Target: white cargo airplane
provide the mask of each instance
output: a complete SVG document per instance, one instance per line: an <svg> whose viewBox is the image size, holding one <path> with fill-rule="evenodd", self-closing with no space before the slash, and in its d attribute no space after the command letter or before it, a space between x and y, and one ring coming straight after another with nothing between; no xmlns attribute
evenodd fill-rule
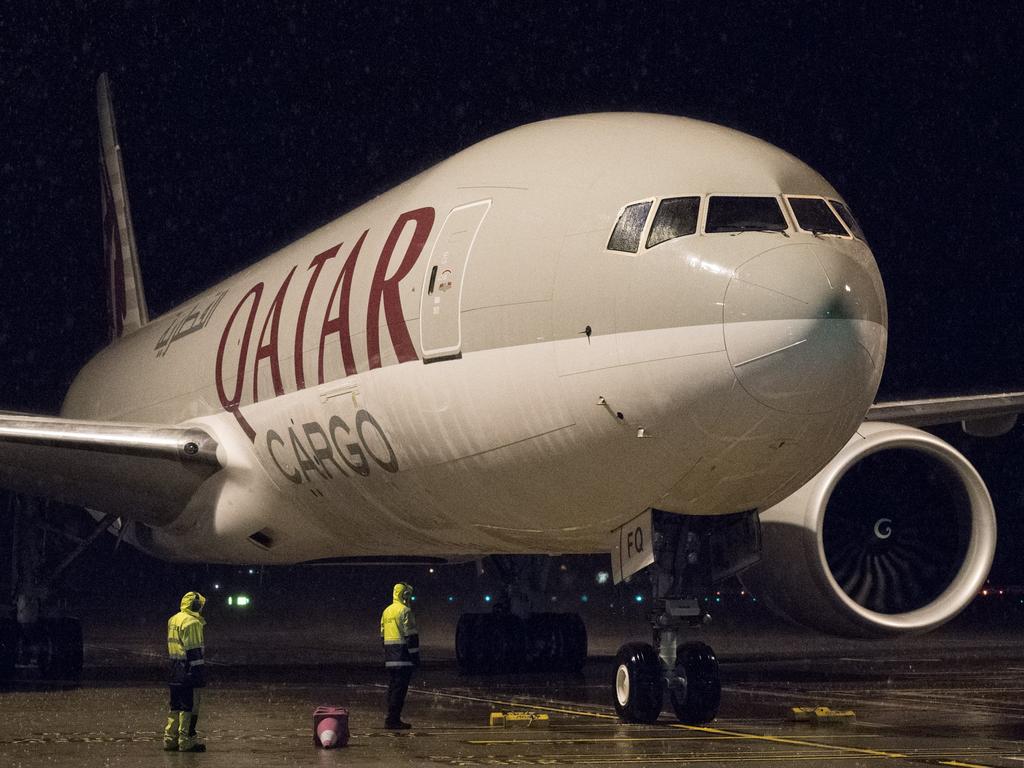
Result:
<svg viewBox="0 0 1024 768"><path fill-rule="evenodd" d="M717 713L720 691L715 653L705 644L679 641L686 623L700 623L711 583L746 568L745 581L789 616L828 632L865 635L928 630L951 618L971 600L988 574L995 543L995 516L985 485L966 459L944 442L911 426L963 420L974 431L1006 432L1024 403L1022 394L873 405L886 351L887 311L881 276L860 227L836 190L800 160L756 138L697 120L646 114L590 114L539 122L485 140L297 241L158 318L148 317L106 78L99 78L104 216L112 342L76 376L58 417L0 415L0 486L87 507L129 543L162 559L283 565L321 559L438 558L612 552L617 579L648 568L655 602L654 643L624 645L616 665L614 705L624 719L648 722L659 717L665 692L683 722L707 722ZM460 663L471 668L582 664L586 635L577 616L495 614L463 616L456 641Z"/></svg>

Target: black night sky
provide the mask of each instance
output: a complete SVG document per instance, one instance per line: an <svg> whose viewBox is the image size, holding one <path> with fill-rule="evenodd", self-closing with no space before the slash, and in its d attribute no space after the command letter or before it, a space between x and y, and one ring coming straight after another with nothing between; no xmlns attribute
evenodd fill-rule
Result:
<svg viewBox="0 0 1024 768"><path fill-rule="evenodd" d="M499 3L335 3L276 3L202 4L203 12L161 10L165 3L11 3L0 11L0 409L54 413L74 372L107 341L103 298L94 80L105 69L111 77L147 297L155 314L480 139L528 122L580 112L631 110L692 116L737 128L782 147L821 172L845 197L865 228L885 281L890 311L890 346L880 399L1024 389L1021 172L1024 162L1024 13L1018 3ZM1021 426L1012 436L989 444L958 442L988 472L1004 532L1022 533ZM1015 557L1001 548L1000 561L1016 577Z"/></svg>

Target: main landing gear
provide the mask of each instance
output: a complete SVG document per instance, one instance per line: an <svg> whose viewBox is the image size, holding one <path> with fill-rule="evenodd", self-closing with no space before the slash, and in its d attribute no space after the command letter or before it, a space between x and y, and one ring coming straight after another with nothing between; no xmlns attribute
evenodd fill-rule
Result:
<svg viewBox="0 0 1024 768"><path fill-rule="evenodd" d="M615 711L625 722L652 723L659 718L666 696L678 721L687 724L704 724L714 719L719 709L721 690L718 661L712 647L702 642L682 641L684 630L697 627L711 619L703 607L712 584L734 574L757 561L760 549L760 532L756 512L712 518L673 515L652 510L650 528L641 533L639 540L651 542L653 562L648 568L652 592L651 620L653 643L630 643L621 647L616 655L613 685Z"/></svg>
<svg viewBox="0 0 1024 768"><path fill-rule="evenodd" d="M113 523L114 517L110 516L97 523L91 534L83 539L67 532L58 516L52 521L48 519L48 506L33 499L11 494L7 500L8 517L11 521L11 551L13 583L10 606L0 606L0 682L12 680L17 666L35 666L42 680L74 684L79 681L83 662L83 641L80 620L65 615L59 603L53 599L55 588L68 567L89 545ZM47 538L65 539L75 543L74 550L55 567L47 563Z"/></svg>
<svg viewBox="0 0 1024 768"><path fill-rule="evenodd" d="M504 595L497 601L492 613L469 613L461 615L456 632L455 647L459 670L468 673L504 673L522 671L541 671L579 673L587 657L587 633L579 614L566 613L532 612L531 608L544 591L550 560L547 556L492 556L489 561L505 585Z"/></svg>

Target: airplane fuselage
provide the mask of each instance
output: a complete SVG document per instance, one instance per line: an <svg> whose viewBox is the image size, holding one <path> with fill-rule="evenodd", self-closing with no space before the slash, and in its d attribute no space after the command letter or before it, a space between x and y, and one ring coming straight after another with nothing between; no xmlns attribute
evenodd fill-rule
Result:
<svg viewBox="0 0 1024 768"><path fill-rule="evenodd" d="M330 557L603 551L610 531L649 507L685 514L716 515L769 507L799 488L846 444L874 399L884 360L887 321L884 292L871 250L849 227L833 235L802 227L793 200L842 201L836 191L811 168L775 147L735 131L688 119L634 114L567 117L515 129L474 146L275 253L113 344L92 360L71 386L62 414L73 418L199 425L217 438L226 468L207 481L178 520L162 530L133 525L133 543L164 557L233 562L292 562ZM713 197L774 197L785 220L785 230L714 231L709 215ZM665 201L694 198L695 231L659 241ZM635 250L609 248L622 233L635 240Z"/></svg>

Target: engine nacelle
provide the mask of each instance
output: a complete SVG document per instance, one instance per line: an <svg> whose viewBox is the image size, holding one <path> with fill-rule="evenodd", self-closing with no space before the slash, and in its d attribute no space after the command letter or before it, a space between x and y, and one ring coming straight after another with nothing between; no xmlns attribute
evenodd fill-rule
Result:
<svg viewBox="0 0 1024 768"><path fill-rule="evenodd" d="M760 515L762 530L762 560L742 574L743 583L771 606L805 626L842 636L869 637L929 631L956 616L977 594L989 572L996 543L996 521L992 501L983 480L966 458L943 440L915 428L867 421L833 460L800 490Z"/></svg>

